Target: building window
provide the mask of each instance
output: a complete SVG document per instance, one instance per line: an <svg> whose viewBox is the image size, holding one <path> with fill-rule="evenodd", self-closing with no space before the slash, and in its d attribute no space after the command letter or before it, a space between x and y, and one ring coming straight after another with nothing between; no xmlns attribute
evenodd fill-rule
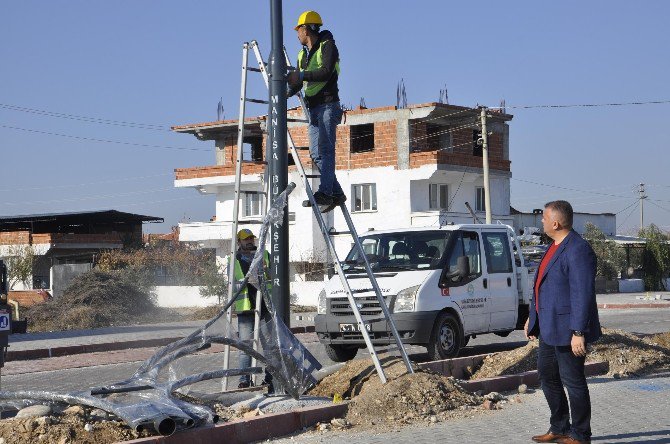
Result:
<svg viewBox="0 0 670 444"><path fill-rule="evenodd" d="M242 158L243 160L258 161L263 161L263 151L262 147L263 141L262 137L245 137L243 145L243 151Z"/></svg>
<svg viewBox="0 0 670 444"><path fill-rule="evenodd" d="M249 217L262 216L264 212L263 197L263 193L259 192L248 191L242 192L243 212L243 217Z"/></svg>
<svg viewBox="0 0 670 444"><path fill-rule="evenodd" d="M447 210L449 201L448 196L448 184L429 184L429 208L432 210Z"/></svg>
<svg viewBox="0 0 670 444"><path fill-rule="evenodd" d="M351 132L350 141L350 149L353 153L370 151L374 150L374 124L364 124L360 125L352 125L350 128Z"/></svg>
<svg viewBox="0 0 670 444"><path fill-rule="evenodd" d="M473 156L483 157L483 149L482 144L479 143L479 139L481 138L481 132L478 130L473 130Z"/></svg>
<svg viewBox="0 0 670 444"><path fill-rule="evenodd" d="M377 209L376 184L356 184L352 186L352 191L351 195L353 196L351 212L376 211Z"/></svg>
<svg viewBox="0 0 670 444"><path fill-rule="evenodd" d="M476 187L476 201L475 210L478 211L485 211L485 196L484 187Z"/></svg>

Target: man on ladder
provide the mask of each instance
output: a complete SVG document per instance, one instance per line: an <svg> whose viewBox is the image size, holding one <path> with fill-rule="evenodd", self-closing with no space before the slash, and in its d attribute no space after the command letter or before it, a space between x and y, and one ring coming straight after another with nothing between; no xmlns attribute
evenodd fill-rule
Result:
<svg viewBox="0 0 670 444"><path fill-rule="evenodd" d="M341 120L343 111L340 104L338 95L339 55L332 33L326 30L320 31L323 21L316 11L306 11L300 15L295 29L299 40L303 47L298 56L297 69L288 75L289 97L295 95L304 87L304 95L309 114L309 134L310 155L320 172L320 183L318 191L313 195L318 206L326 206L324 213L346 202L346 197L335 175L335 161L336 129ZM308 200L304 206L309 206Z"/></svg>
<svg viewBox="0 0 670 444"><path fill-rule="evenodd" d="M238 326L238 332L240 339L246 342L253 340L253 332L255 324L255 315L257 295L258 290L252 284L247 284L234 304L234 310L237 314ZM255 236L251 230L245 228L240 230L237 235L237 239L239 247L235 256L234 262L229 259L228 264L234 265L234 275L235 285L240 285L249 269L257 248L255 244ZM239 352L239 368L243 369L251 367L251 356L245 353ZM249 374L240 375L238 388L246 388L253 385ZM261 298L260 318L266 323L269 319L269 312L263 299ZM272 375L266 371L263 384L268 386L268 392L273 393ZM266 274L269 263L269 255L265 250L264 261L264 267ZM268 291L272 285L268 283Z"/></svg>

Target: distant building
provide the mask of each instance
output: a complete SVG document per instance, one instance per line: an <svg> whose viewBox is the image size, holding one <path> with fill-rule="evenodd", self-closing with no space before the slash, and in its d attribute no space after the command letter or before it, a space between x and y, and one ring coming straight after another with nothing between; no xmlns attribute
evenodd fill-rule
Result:
<svg viewBox="0 0 670 444"><path fill-rule="evenodd" d="M465 205L467 201L480 218L484 219L484 195L481 145L477 144L479 111L471 108L435 103L427 103L400 109L389 107L348 111L342 124L338 126L336 153L337 176L348 198L347 204L359 234L370 230L469 222L473 220ZM191 187L202 194L216 195L216 215L214 221L179 224L180 239L216 249L219 260L224 262L230 248L238 125L237 119L175 126L173 131L195 135L200 140L213 140L216 165L175 169L175 187ZM289 180L299 185L289 199L290 245L292 292L312 294L313 304L325 278L326 246L311 209L302 207L301 203L306 197L295 167L289 165ZM265 117L246 119L240 217L242 222L261 219L265 207L264 163L266 152ZM494 112L488 122L491 195L493 219L511 225L510 198L509 122L512 115ZM289 130L296 145L301 148L308 147L307 124L289 121ZM339 230L346 226L340 212L334 211L325 216L326 225ZM351 237L335 235L335 244L339 254L345 254L351 247ZM303 165L308 172L312 167L309 151L299 150ZM301 118L302 112L290 109L288 117ZM312 179L315 191L319 179Z"/></svg>
<svg viewBox="0 0 670 444"><path fill-rule="evenodd" d="M581 235L585 232L586 225L590 223L599 228L607 236L616 236L616 215L613 213L594 213L574 212L573 219L573 229ZM515 231L518 233L527 227L534 227L542 231L542 224L541 222L543 211L542 209L536 209L528 213L521 212L511 207L510 212L513 218Z"/></svg>
<svg viewBox="0 0 670 444"><path fill-rule="evenodd" d="M35 255L32 277L25 283L17 283L13 290L46 290L57 296L62 292L72 278L91 268L96 254L108 249L119 249L129 245L142 245L142 224L146 222L163 222L162 218L122 212L113 210L100 211L42 214L12 216L0 216L0 257L10 257L25 247L30 247Z"/></svg>

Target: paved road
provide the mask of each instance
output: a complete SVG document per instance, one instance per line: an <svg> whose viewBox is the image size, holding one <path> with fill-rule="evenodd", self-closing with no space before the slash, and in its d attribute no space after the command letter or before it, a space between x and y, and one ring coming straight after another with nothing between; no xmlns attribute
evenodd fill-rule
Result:
<svg viewBox="0 0 670 444"><path fill-rule="evenodd" d="M359 432L310 432L288 438L273 440L278 443L331 443L352 442L367 444L410 443L415 444L454 443L530 443L532 435L544 433L548 428L549 410L540 390L522 396L522 404L506 404L502 410L482 413L470 418L448 420L434 425L409 426L385 433ZM670 376L624 380L601 377L589 378L593 409L592 426L594 443L670 443L670 418L667 413L670 409Z"/></svg>
<svg viewBox="0 0 670 444"><path fill-rule="evenodd" d="M74 363L77 359L87 360L88 367L80 368L60 369L53 371L26 372L22 374L2 376L2 387L6 389L48 389L63 391L78 390L106 384L123 379L132 374L145 356L135 351L128 351L124 356L124 352L114 352L121 364L91 365L91 356L83 355L75 355L68 358ZM633 310L600 310L601 318L604 325L613 328L621 328L628 331L642 333L651 333L665 331L670 331L670 310L660 309L635 309ZM493 335L483 335L471 340L468 346L462 351L461 356L467 356L504 350L517 347L525 344L523 333L518 331L504 338ZM217 368L222 365L222 353L214 353L183 358L180 362L180 367L189 374ZM318 342L315 334L300 334L299 338L324 366L335 364L328 359L323 348ZM410 347L408 351L412 360L419 361L429 360L423 347ZM203 391L217 390L218 383L209 382L201 384L197 389ZM236 352L232 352L231 363L237 363ZM32 361L23 361L21 365L30 366ZM358 357L367 355L367 351L361 350Z"/></svg>

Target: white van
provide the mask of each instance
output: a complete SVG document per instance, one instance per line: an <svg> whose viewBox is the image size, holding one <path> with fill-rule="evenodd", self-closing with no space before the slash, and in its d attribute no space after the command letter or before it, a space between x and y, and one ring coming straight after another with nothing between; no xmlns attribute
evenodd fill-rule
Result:
<svg viewBox="0 0 670 444"><path fill-rule="evenodd" d="M428 227L366 232L360 239L403 343L426 346L432 360L455 357L470 337L490 332L505 337L515 329L522 329L528 314L534 270L525 265L519 243L510 227L498 224L464 224L439 227ZM315 330L329 357L339 363L352 359L365 344L338 275L333 276L319 296L318 313L315 319ZM354 295L363 319L382 318L383 314L358 254L353 248L342 264L352 290L365 290ZM373 344L381 345L393 342L384 319L366 324Z"/></svg>

